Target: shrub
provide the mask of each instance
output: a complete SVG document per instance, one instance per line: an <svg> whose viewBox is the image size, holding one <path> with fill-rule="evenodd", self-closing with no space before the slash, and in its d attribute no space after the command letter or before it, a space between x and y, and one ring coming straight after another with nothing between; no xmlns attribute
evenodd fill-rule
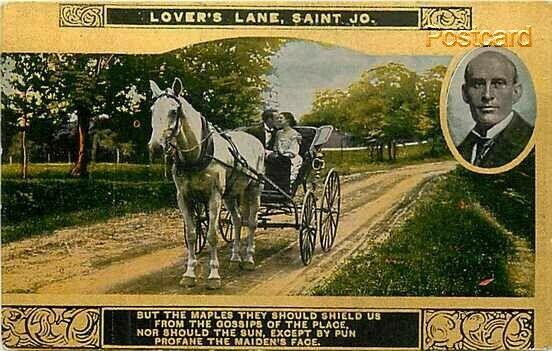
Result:
<svg viewBox="0 0 552 351"><path fill-rule="evenodd" d="M142 205L145 209L159 207L176 206L174 183L164 181L148 182L115 182L104 180L60 179L22 180L4 179L2 193L2 219L4 224L10 224L54 213L65 213L103 207L114 208L124 206L130 203Z"/></svg>

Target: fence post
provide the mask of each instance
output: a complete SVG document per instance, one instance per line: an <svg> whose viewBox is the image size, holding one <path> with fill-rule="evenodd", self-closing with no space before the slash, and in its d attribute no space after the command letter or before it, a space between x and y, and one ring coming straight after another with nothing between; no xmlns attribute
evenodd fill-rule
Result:
<svg viewBox="0 0 552 351"><path fill-rule="evenodd" d="M11 166L13 163L13 156L10 155L9 158L9 162Z"/></svg>
<svg viewBox="0 0 552 351"><path fill-rule="evenodd" d="M68 155L68 164L71 164L71 153L69 150Z"/></svg>
<svg viewBox="0 0 552 351"><path fill-rule="evenodd" d="M51 159L51 156L49 152L47 155L47 163L50 163Z"/></svg>
<svg viewBox="0 0 552 351"><path fill-rule="evenodd" d="M119 164L120 162L120 151L118 147L116 150L116 163Z"/></svg>

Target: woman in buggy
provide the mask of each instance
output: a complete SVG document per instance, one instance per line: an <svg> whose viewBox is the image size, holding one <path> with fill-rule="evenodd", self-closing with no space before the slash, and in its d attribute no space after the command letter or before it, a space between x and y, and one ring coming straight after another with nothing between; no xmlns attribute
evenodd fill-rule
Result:
<svg viewBox="0 0 552 351"><path fill-rule="evenodd" d="M267 150L266 155L266 176L270 179L283 190L289 193L290 187L296 179L303 161L302 157L299 155L302 135L293 128L297 123L292 113L288 112L282 112L274 116L274 125L277 131L272 142L272 150Z"/></svg>

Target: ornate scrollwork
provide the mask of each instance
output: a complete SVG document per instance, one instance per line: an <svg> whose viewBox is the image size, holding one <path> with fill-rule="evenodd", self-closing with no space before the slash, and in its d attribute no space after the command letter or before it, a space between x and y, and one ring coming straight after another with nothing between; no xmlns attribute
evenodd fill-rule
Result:
<svg viewBox="0 0 552 351"><path fill-rule="evenodd" d="M76 308L22 307L4 307L2 309L2 337L5 346L21 348L46 347L83 347L98 348L100 343L100 310L95 308Z"/></svg>
<svg viewBox="0 0 552 351"><path fill-rule="evenodd" d="M102 27L104 24L103 15L103 6L85 5L60 5L60 26L65 27Z"/></svg>
<svg viewBox="0 0 552 351"><path fill-rule="evenodd" d="M421 29L446 30L471 30L471 8L421 8Z"/></svg>
<svg viewBox="0 0 552 351"><path fill-rule="evenodd" d="M533 346L533 324L534 320L532 311L477 311L455 310L425 310L424 314L423 337L424 349L486 350L524 350Z"/></svg>

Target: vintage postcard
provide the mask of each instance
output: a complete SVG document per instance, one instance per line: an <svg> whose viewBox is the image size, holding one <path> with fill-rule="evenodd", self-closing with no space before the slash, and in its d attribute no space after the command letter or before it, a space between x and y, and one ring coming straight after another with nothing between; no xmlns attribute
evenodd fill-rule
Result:
<svg viewBox="0 0 552 351"><path fill-rule="evenodd" d="M552 250L549 182L552 165L552 89L551 4L543 1L423 1L214 1L4 2L1 7L1 341L3 349L406 350L552 350Z"/></svg>

